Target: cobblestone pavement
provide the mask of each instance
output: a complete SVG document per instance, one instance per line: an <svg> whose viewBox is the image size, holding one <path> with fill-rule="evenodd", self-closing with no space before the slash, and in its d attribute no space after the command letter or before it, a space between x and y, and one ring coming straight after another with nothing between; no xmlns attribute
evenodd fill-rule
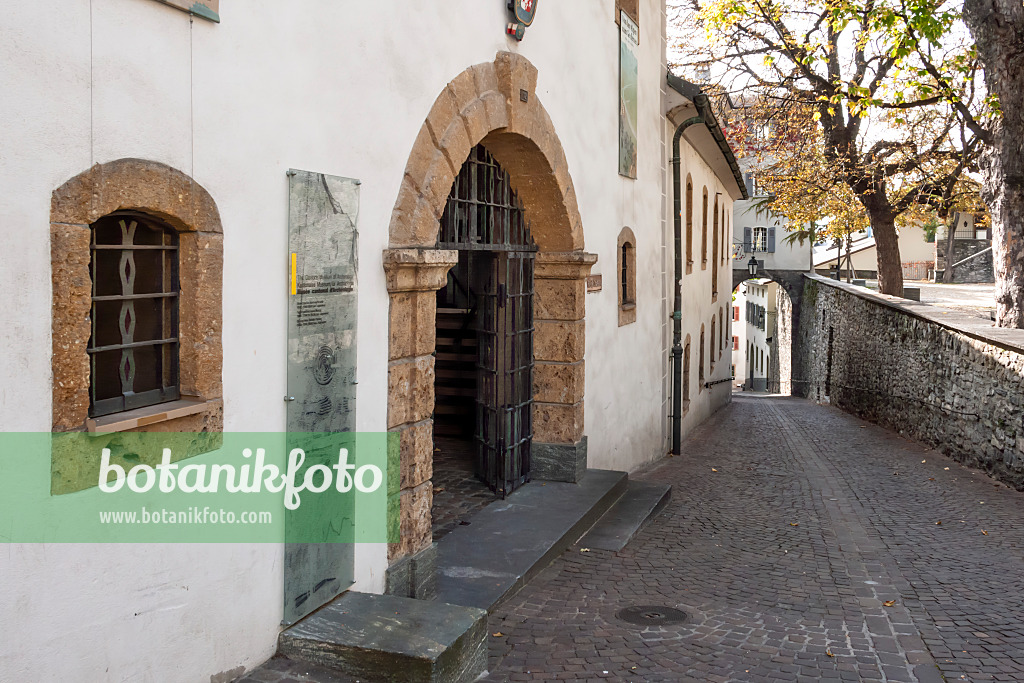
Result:
<svg viewBox="0 0 1024 683"><path fill-rule="evenodd" d="M624 681L919 681L987 680L1024 682L1024 496L923 447L838 411L796 399L737 397L686 440L684 453L643 477L673 484L673 499L664 512L619 553L573 547L491 617L491 681L601 679ZM639 627L615 618L619 610L638 604L682 609L691 618L682 624Z"/></svg>
<svg viewBox="0 0 1024 683"><path fill-rule="evenodd" d="M917 444L831 408L791 398L735 395L733 402L706 422L684 444L684 453L640 477L673 484L673 497L666 510L618 553L572 547L490 617L490 681L579 680L721 682L824 681L1024 681L1024 496ZM273 660L245 681L340 683L341 679L300 663ZM672 607L689 615L684 623L635 626L615 616L632 606Z"/></svg>

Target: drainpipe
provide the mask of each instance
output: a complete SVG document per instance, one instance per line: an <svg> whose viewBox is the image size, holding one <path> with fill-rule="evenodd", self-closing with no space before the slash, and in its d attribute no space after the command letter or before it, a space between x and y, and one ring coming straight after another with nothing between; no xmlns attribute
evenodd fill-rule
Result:
<svg viewBox="0 0 1024 683"><path fill-rule="evenodd" d="M681 316L682 301L681 286L683 273L682 217L680 140L684 131L691 126L705 123L703 115L708 100L707 96L702 94L694 97L694 102L698 109L699 114L684 121L677 127L673 137L672 156L674 195L674 276L673 344L672 348L673 370L672 445L671 454L679 455L681 443L682 393L682 339Z"/></svg>

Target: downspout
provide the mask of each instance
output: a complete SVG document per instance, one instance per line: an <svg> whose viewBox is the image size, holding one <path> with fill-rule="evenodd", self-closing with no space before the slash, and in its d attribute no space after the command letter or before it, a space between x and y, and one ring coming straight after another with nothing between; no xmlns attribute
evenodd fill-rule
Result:
<svg viewBox="0 0 1024 683"><path fill-rule="evenodd" d="M677 127L673 137L672 150L673 183L674 189L674 295L672 359L673 363L672 454L679 455L681 451L682 385L682 297L681 288L683 273L681 170L680 141L684 131L692 125L704 123L703 108L698 104L698 115L685 120Z"/></svg>

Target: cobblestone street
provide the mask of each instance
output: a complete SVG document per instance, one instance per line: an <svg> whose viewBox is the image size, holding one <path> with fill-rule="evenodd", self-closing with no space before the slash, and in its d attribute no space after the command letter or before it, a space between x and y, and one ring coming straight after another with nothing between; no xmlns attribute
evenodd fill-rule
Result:
<svg viewBox="0 0 1024 683"><path fill-rule="evenodd" d="M491 681L599 679L630 681L809 681L830 680L915 681L964 680L1024 681L1024 495L900 437L835 410L795 399L737 397L686 441L683 454L641 477L674 485L672 501L663 513L618 554L574 547L491 617ZM675 607L690 617L682 624L635 626L615 617L621 609L637 605Z"/></svg>
<svg viewBox="0 0 1024 683"><path fill-rule="evenodd" d="M489 681L574 680L734 682L789 681L1024 681L1024 495L895 434L831 408L784 397L734 395L733 402L706 422L684 444L684 455L666 462L637 478L673 484L673 497L667 508L618 553L573 546L490 618ZM352 681L305 664L276 658L244 681L335 683ZM684 622L634 625L616 615L638 605L653 618L673 607L688 615Z"/></svg>

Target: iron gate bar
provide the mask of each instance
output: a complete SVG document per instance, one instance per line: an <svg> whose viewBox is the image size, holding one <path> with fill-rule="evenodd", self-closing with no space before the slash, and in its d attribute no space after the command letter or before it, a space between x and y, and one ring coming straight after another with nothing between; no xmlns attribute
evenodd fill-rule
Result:
<svg viewBox="0 0 1024 683"><path fill-rule="evenodd" d="M475 324L478 342L475 440L477 444L477 472L489 487L503 498L529 480L532 437L534 259L537 251L519 199L506 173L483 146L473 149L454 182L441 223L438 247L480 254L467 262L467 267L484 267L482 289L477 303Z"/></svg>

